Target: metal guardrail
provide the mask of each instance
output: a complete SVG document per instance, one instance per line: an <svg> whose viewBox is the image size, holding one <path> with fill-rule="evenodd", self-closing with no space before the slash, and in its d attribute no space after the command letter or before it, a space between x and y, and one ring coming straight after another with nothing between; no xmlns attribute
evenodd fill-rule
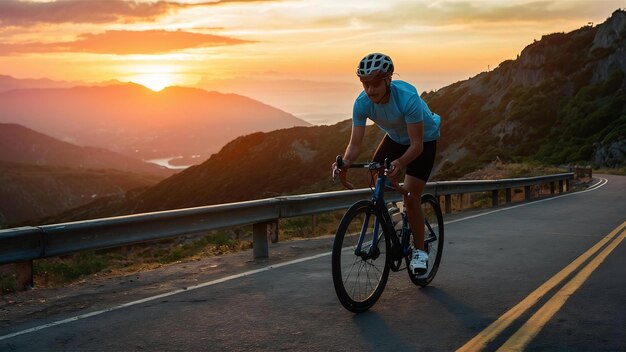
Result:
<svg viewBox="0 0 626 352"><path fill-rule="evenodd" d="M57 224L32 227L23 227L0 230L0 264L24 262L31 266L31 274L30 285L32 285L32 260L36 259L70 254L82 251L115 247L151 241L224 228L253 224L253 248L255 258L268 257L268 238L276 236L278 219L322 213L345 209L358 200L371 197L371 190L363 189L280 197L251 201L174 210ZM549 183L553 194L555 190L555 183L559 182L559 192L564 191L563 181L567 190L574 173L559 174L527 178L484 181L454 181L432 182L427 184L425 191L439 197L444 196L446 213L450 213L451 195L480 192L492 192L494 205L498 205L498 191L504 189L507 193L506 201L511 202L510 193L512 188L525 188L526 199L530 198L530 186ZM402 200L398 192L389 192L385 199L392 201Z"/></svg>

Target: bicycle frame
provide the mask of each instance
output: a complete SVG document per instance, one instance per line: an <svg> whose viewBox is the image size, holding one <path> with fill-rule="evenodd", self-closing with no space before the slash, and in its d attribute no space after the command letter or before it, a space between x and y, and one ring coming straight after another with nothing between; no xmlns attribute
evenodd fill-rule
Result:
<svg viewBox="0 0 626 352"><path fill-rule="evenodd" d="M355 253L358 256L364 259L376 258L379 253L378 244L381 235L379 232L383 227L387 229L382 231L388 233L395 233L395 229L393 228L391 218L385 204L384 197L384 193L386 186L385 182L387 177L383 171L383 173L379 172L372 197L372 202L380 211L383 217L381 221L377 216L374 221L374 226L372 236L372 244L367 252L362 251L362 247L366 236L370 221L370 214L367 214L360 233ZM397 236L389 236L393 243L393 248L405 248L404 243L400 246ZM381 169L375 164L363 164L369 166L370 171ZM403 249L401 257L400 258L407 254ZM394 258L397 256L395 253Z"/></svg>
<svg viewBox="0 0 626 352"><path fill-rule="evenodd" d="M379 209L382 216L382 221L377 216L374 221L374 226L372 236L372 244L367 252L363 251L362 247L365 241L370 221L370 214L367 214L360 233L356 249L354 254L365 260L375 258L379 255L378 243L380 239L380 230L386 227L386 233L395 233L395 228L393 227L391 217L384 201L384 193L387 186L386 181L387 176L379 171L371 202ZM409 241L408 231L410 231L406 225L407 219L403 214L402 239L402 243L398 240L398 236L389 236L393 244L392 257L394 260L398 260L410 254L412 250ZM437 240L437 236L426 218L424 220L428 232L425 234L424 243L425 248L428 248L428 244ZM370 170L371 171L379 169L376 165L369 164ZM368 164L363 164L364 167Z"/></svg>

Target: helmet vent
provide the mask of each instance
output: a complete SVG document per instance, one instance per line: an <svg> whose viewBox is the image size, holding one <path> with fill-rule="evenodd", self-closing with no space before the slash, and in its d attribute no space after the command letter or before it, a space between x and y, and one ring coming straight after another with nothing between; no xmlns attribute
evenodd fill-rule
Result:
<svg viewBox="0 0 626 352"><path fill-rule="evenodd" d="M390 77L393 73L394 68L393 63L390 57L386 55L379 53L373 53L364 57L360 62L357 70L357 74L361 77L366 77L375 74L379 75L381 74L385 77Z"/></svg>

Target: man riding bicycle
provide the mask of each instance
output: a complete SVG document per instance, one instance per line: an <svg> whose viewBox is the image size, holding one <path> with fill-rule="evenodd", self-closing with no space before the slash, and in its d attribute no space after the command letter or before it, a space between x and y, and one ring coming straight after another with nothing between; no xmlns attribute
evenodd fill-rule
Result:
<svg viewBox="0 0 626 352"><path fill-rule="evenodd" d="M436 142L440 136L440 116L432 113L427 105L420 97L415 87L406 82L397 80L393 81L394 65L390 57L380 53L373 53L364 57L360 62L356 72L364 88L355 101L353 110L351 138L344 154L342 168L338 169L336 163L333 164L333 172L337 172L343 185L349 185L346 180L348 168L359 154L365 131L366 121L368 117L386 133L374 154L373 161L383 163L385 158L392 160L389 177L394 178L406 167L404 186L409 192L403 199L414 240L410 270L416 274L424 273L427 269L428 256L424 247L424 216L420 204L420 200L434 163L436 151Z"/></svg>

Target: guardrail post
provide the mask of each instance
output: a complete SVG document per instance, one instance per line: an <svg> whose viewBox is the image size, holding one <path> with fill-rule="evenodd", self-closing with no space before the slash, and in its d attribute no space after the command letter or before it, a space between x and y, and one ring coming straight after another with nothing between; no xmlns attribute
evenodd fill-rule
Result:
<svg viewBox="0 0 626 352"><path fill-rule="evenodd" d="M506 196L505 194L506 203L511 203L512 201L512 192L511 188L506 188Z"/></svg>
<svg viewBox="0 0 626 352"><path fill-rule="evenodd" d="M531 186L525 186L524 189L525 196L525 200L530 200L532 197Z"/></svg>
<svg viewBox="0 0 626 352"><path fill-rule="evenodd" d="M445 197L445 212L446 214L450 214L452 211L452 203L451 196L450 194L446 194Z"/></svg>
<svg viewBox="0 0 626 352"><path fill-rule="evenodd" d="M498 190L492 190L492 205L493 207L497 207L499 202L499 194Z"/></svg>
<svg viewBox="0 0 626 352"><path fill-rule="evenodd" d="M277 220L272 221L253 224L253 250L254 258L257 259L268 258L269 254L269 250L268 250L270 238L278 240L278 228Z"/></svg>
<svg viewBox="0 0 626 352"><path fill-rule="evenodd" d="M555 194L555 182L550 182L550 192L551 194Z"/></svg>

